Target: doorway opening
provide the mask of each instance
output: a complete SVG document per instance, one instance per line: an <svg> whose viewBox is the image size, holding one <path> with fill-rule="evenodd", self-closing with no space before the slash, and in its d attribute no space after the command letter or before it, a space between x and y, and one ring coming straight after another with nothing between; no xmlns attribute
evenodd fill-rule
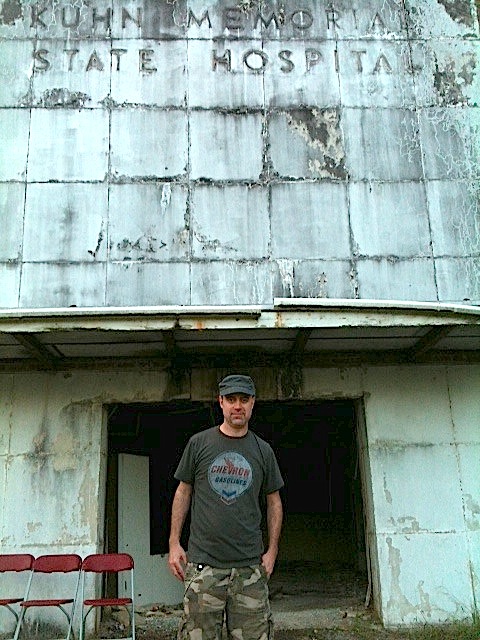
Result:
<svg viewBox="0 0 480 640"><path fill-rule="evenodd" d="M322 608L354 606L363 603L367 587L367 577L362 496L357 435L356 401L351 400L328 401L257 401L250 427L271 444L277 456L285 483L282 493L285 515L280 551L275 571L270 582L272 606L280 610L291 608ZM171 403L114 405L108 406L109 459L107 485L107 538L109 551L123 550L121 518L138 517L125 510L123 517L119 511L120 484L127 482L118 465L123 456L141 456L146 462L146 478L141 481L132 480L144 497L149 524L142 547L151 558L167 558L171 503L176 486L173 474L189 436L202 429L222 422L218 404L180 400ZM156 600L168 603L160 585ZM137 508L139 502L138 494L134 500Z"/></svg>

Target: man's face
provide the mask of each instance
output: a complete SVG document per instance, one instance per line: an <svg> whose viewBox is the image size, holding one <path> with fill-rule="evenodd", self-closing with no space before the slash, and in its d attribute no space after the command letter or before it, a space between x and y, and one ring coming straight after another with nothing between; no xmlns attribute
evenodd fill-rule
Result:
<svg viewBox="0 0 480 640"><path fill-rule="evenodd" d="M255 400L255 397L241 393L237 393L218 397L220 405L223 412L224 420L231 428L240 430L241 429L248 425L252 412Z"/></svg>

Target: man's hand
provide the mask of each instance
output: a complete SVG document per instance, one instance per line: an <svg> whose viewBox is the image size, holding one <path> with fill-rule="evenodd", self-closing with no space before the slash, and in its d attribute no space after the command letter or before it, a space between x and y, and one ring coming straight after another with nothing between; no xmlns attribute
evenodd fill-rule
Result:
<svg viewBox="0 0 480 640"><path fill-rule="evenodd" d="M279 541L283 517L283 510L282 503L279 491L276 491L266 495L267 503L267 517L268 539L269 539L267 551L262 555L262 564L266 571L268 577L270 577L273 571L278 553Z"/></svg>
<svg viewBox="0 0 480 640"><path fill-rule="evenodd" d="M182 581L184 580L184 569L187 562L187 557L186 553L180 544L175 545L170 547L168 563L169 564L169 568L173 576Z"/></svg>
<svg viewBox="0 0 480 640"><path fill-rule="evenodd" d="M192 491L192 487L190 484L180 481L174 496L172 507L171 525L171 529L169 541L169 561L168 559L169 568L174 577L182 581L184 580L184 569L187 562L187 555L180 543L181 533L186 516L190 506Z"/></svg>
<svg viewBox="0 0 480 640"><path fill-rule="evenodd" d="M268 579L273 572L277 556L277 550L268 550L262 557L262 564L266 571Z"/></svg>

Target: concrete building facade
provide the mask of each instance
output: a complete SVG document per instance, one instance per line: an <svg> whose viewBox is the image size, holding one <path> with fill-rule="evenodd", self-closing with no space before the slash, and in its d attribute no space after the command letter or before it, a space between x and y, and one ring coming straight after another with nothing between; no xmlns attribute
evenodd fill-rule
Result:
<svg viewBox="0 0 480 640"><path fill-rule="evenodd" d="M4 0L0 4L0 426L0 542L3 551L74 550L80 554L125 548L135 553L143 602L176 602L180 596L165 567L165 543L172 468L187 435L213 419L216 383L229 370L248 370L258 381L259 430L276 445L286 478L287 527L283 562L299 562L298 539L345 534L347 560L364 578L366 597L387 626L467 619L478 613L480 590L480 260L479 239L480 65L478 5L468 0L303 1L123 0L62 1ZM314 548L310 561L340 565L340 559ZM132 535L131 522L144 523L143 535Z"/></svg>

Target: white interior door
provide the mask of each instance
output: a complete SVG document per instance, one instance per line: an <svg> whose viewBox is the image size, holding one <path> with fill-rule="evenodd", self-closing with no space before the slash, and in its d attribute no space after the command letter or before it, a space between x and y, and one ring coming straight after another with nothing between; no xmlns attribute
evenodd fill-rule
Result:
<svg viewBox="0 0 480 640"><path fill-rule="evenodd" d="M135 592L136 604L143 606L157 603L164 604L178 604L183 600L183 585L170 574L167 563L168 555L150 555L149 463L148 456L125 454L119 454L118 475L118 552L128 552L134 558L135 568ZM122 579L119 583L119 596L126 595L127 586Z"/></svg>

